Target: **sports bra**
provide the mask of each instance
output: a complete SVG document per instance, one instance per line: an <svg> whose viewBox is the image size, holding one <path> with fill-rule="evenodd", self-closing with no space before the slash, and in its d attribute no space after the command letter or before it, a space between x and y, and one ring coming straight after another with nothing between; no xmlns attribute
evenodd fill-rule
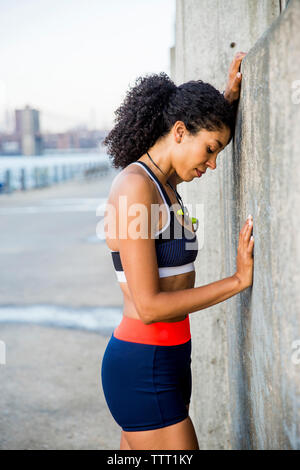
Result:
<svg viewBox="0 0 300 470"><path fill-rule="evenodd" d="M132 163L141 166L155 183L168 210L168 220L165 226L155 234L155 246L159 273L159 277L161 278L193 271L195 271L194 262L198 253L198 242L196 234L181 224L178 220L174 213L174 209L167 193L161 182L148 166L143 162L137 161ZM127 282L121 261L120 252L111 250L113 263L118 281L125 283Z"/></svg>

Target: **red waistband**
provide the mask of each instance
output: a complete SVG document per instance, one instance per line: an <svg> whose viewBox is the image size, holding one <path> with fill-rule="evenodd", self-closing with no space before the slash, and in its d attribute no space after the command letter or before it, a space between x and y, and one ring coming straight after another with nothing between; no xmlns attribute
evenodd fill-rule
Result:
<svg viewBox="0 0 300 470"><path fill-rule="evenodd" d="M123 317L120 323L113 332L113 336L121 340L145 344L158 345L164 345L168 346L182 344L191 339L189 315L183 320L178 322L158 322L147 325L140 320L135 318L131 318L123 315Z"/></svg>

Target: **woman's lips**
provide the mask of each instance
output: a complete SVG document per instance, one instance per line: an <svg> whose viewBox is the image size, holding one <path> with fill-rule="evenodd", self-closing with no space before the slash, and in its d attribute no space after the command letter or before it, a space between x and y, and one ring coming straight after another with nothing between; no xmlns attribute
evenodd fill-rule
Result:
<svg viewBox="0 0 300 470"><path fill-rule="evenodd" d="M202 176L202 172L201 172L197 169L195 169L198 177L201 177Z"/></svg>

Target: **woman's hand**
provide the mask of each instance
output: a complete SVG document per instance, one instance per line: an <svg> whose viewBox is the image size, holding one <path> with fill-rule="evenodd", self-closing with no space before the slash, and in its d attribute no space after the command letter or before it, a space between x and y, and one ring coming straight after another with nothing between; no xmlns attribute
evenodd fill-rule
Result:
<svg viewBox="0 0 300 470"><path fill-rule="evenodd" d="M252 216L249 216L243 227L240 232L239 237L239 243L237 253L237 268L236 272L234 276L238 278L240 282L241 290L242 290L252 285L253 281L253 254L254 240L253 235L251 238L251 232L253 227L253 223Z"/></svg>
<svg viewBox="0 0 300 470"><path fill-rule="evenodd" d="M247 53L243 52L237 52L234 57L230 65L227 82L224 95L225 99L231 103L239 99L240 93L240 87L242 79L242 75L239 71L240 66L243 59Z"/></svg>

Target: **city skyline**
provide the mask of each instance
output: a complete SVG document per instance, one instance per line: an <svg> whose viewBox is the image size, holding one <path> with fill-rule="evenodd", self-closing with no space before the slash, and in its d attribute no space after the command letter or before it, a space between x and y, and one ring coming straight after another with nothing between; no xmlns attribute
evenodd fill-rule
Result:
<svg viewBox="0 0 300 470"><path fill-rule="evenodd" d="M108 129L113 125L114 111L121 103L129 86L133 86L137 76L163 71L170 74L170 65L169 48L175 44L175 0L131 0L127 2L117 0L107 3L103 1L89 0L88 4L77 0L70 2L66 0L45 0L41 3L36 0L28 0L24 3L17 0L12 0L8 3L0 0L0 50L3 66L0 76L0 131L9 119L8 111L12 112L27 105L40 111L42 132L60 132L79 124L86 123L89 127Z"/></svg>
<svg viewBox="0 0 300 470"><path fill-rule="evenodd" d="M40 125L40 111L27 106L24 108L15 110L14 128L9 132L0 132L0 157L7 156L41 156L47 151L70 151L77 152L81 149L88 150L92 149L97 152L105 150L101 146L107 131L93 128L89 130L87 126L81 126L62 132L55 133L47 132L43 132Z"/></svg>

